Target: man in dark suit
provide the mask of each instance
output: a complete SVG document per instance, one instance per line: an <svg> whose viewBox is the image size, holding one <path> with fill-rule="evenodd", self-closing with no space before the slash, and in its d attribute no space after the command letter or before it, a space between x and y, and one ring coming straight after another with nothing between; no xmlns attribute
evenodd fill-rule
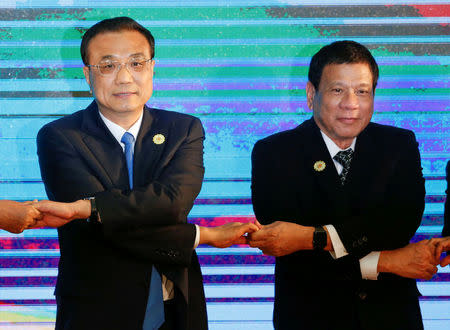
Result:
<svg viewBox="0 0 450 330"><path fill-rule="evenodd" d="M396 329L423 329L418 299L419 293L413 278L430 278L436 271L435 246L430 240L408 245L420 223L424 206L425 191L417 142L412 131L369 122L373 113L374 95L378 77L378 67L370 52L363 46L353 41L339 41L324 47L315 54L311 61L306 89L308 107L313 110L313 117L294 129L270 136L257 142L252 152L252 198L256 217L264 225L262 229L250 235L250 245L261 248L264 253L276 256L274 323L275 329Z"/></svg>
<svg viewBox="0 0 450 330"><path fill-rule="evenodd" d="M234 224L213 228L205 228L186 223L187 216L200 190L204 173L203 160L204 131L199 120L189 115L149 108L145 104L151 96L154 61L154 39L149 31L129 17L120 17L101 21L89 29L83 36L81 47L85 78L95 99L86 109L47 124L38 132L37 143L41 173L49 199L63 203L45 201L34 205L47 214L40 223L58 228L61 255L55 292L57 303L56 329L186 329L199 330L207 328L205 300L199 263L194 249L199 243L222 247L246 241L241 235L258 228L253 224Z"/></svg>

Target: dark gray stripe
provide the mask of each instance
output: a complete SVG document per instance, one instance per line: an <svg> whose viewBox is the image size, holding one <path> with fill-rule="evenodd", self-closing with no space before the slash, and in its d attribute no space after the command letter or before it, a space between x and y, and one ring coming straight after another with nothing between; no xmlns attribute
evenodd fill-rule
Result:
<svg viewBox="0 0 450 330"><path fill-rule="evenodd" d="M84 13L92 11L92 9L82 8L69 8L65 9L63 8L59 9L55 8L43 8L21 9L11 9L5 8L0 10L0 14L1 20L6 21L28 20L32 21L39 20L45 20L45 18L53 18L64 17L66 21L71 18L68 16L73 16L73 19L78 20L83 19Z"/></svg>
<svg viewBox="0 0 450 330"><path fill-rule="evenodd" d="M313 26L325 37L346 36L398 36L432 36L430 35L436 36L440 35L445 36L450 35L450 25L432 24L393 24L391 25L370 25L372 26L364 25L317 25Z"/></svg>
<svg viewBox="0 0 450 330"><path fill-rule="evenodd" d="M301 6L268 7L266 10L267 15L274 18L307 18L328 17L332 18L343 17L371 17L369 18L378 17L421 17L417 9L412 6L402 6L398 5L390 6L379 5L379 6L374 5L370 6L359 5L357 6L331 6L323 7Z"/></svg>

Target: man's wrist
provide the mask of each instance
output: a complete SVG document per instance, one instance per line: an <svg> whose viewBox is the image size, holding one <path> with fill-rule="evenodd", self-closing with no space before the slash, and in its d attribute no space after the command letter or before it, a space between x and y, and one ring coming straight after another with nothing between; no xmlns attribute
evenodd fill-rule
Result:
<svg viewBox="0 0 450 330"><path fill-rule="evenodd" d="M314 242L314 237L315 227L309 226L303 226L301 234L302 239L299 240L300 244L304 245L302 246L297 250L312 250L314 249L314 245L313 240Z"/></svg>
<svg viewBox="0 0 450 330"><path fill-rule="evenodd" d="M199 226L199 244L209 244L211 240L210 238L211 234L211 228L207 227Z"/></svg>
<svg viewBox="0 0 450 330"><path fill-rule="evenodd" d="M385 272L393 272L391 268L391 260L394 253L394 251L388 250L383 250L385 251L381 251L380 254L378 261L377 270L378 273Z"/></svg>
<svg viewBox="0 0 450 330"><path fill-rule="evenodd" d="M82 199L84 200L79 200L73 203L75 207L75 210L76 218L82 219L85 218L85 219L91 217L92 211L92 206L91 208L92 203L90 199Z"/></svg>

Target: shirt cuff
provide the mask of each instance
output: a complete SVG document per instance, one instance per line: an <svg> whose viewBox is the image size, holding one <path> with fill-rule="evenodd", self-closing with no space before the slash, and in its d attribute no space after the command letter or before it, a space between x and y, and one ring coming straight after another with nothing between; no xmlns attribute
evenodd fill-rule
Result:
<svg viewBox="0 0 450 330"><path fill-rule="evenodd" d="M360 259L360 268L362 276L363 279L372 280L377 280L378 276L377 268L380 255L380 251L373 251L364 257Z"/></svg>
<svg viewBox="0 0 450 330"><path fill-rule="evenodd" d="M348 253L345 248L336 230L333 225L326 225L325 227L327 230L330 237L331 243L332 243L333 251L329 251L331 255L334 259L337 259L345 256L349 254Z"/></svg>
<svg viewBox="0 0 450 330"><path fill-rule="evenodd" d="M198 225L194 224L195 225L196 233L194 245L193 249L196 249L198 247L200 240L200 230Z"/></svg>

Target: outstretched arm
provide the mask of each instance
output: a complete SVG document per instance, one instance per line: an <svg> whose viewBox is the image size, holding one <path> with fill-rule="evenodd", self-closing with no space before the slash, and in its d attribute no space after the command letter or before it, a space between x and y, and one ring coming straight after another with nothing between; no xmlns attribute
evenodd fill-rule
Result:
<svg viewBox="0 0 450 330"><path fill-rule="evenodd" d="M70 203L66 203L44 200L39 202L34 203L35 208L42 212L42 218L33 225L32 228L45 227L52 227L56 228L64 225L75 219L88 218L91 212L91 203L87 200L80 200ZM199 244L206 244L216 247L223 248L238 244L247 244L245 234L258 231L261 226L259 224L232 222L221 226L213 227L205 227L199 226L200 230L200 237ZM157 229L163 227L154 227Z"/></svg>

